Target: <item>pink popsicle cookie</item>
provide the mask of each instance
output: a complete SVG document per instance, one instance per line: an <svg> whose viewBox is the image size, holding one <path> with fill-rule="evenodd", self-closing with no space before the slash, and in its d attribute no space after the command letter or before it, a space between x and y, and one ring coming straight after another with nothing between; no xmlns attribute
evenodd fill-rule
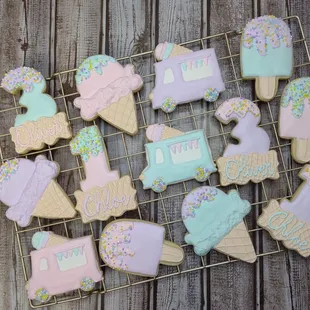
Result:
<svg viewBox="0 0 310 310"><path fill-rule="evenodd" d="M270 144L270 140L263 128L258 126L261 116L259 108L252 101L242 98L233 98L227 100L220 105L215 114L216 118L222 123L227 124L232 121L238 122L230 134L234 137L239 140L240 144L228 144L222 157L217 160L218 169L220 174L220 183L224 186L231 184L245 184L251 181L257 183L267 178L274 179L279 178L277 153L273 150L269 150Z"/></svg>
<svg viewBox="0 0 310 310"><path fill-rule="evenodd" d="M279 136L286 139L292 139L291 150L292 157L299 163L306 163L310 161L310 78L307 77L292 80L285 88L281 98L281 104L279 118Z"/></svg>
<svg viewBox="0 0 310 310"><path fill-rule="evenodd" d="M80 109L81 117L88 121L93 120L99 116L104 120L113 126L131 135L136 135L138 128L136 110L136 106L133 93L139 91L143 85L143 81L140 75L134 73L134 67L129 64L124 67L117 62L114 58L106 55L97 55L87 58L79 67L75 77L77 85L77 89L81 97L74 99L74 105Z"/></svg>
<svg viewBox="0 0 310 310"><path fill-rule="evenodd" d="M34 162L27 159L15 159L5 162L0 168L0 200L9 207L6 213L7 218L11 220L16 221L19 226L24 227L30 225L33 216L50 219L74 218L76 212L71 201L55 179L59 173L59 167L57 163L52 161L47 160L44 156L38 155Z"/></svg>
<svg viewBox="0 0 310 310"><path fill-rule="evenodd" d="M100 238L99 249L101 257L108 266L114 269L137 275L153 277L157 275L159 264L175 266L181 264L184 258L184 253L181 247L174 243L164 239L165 235L165 231L164 227L154 223L139 220L123 219L111 222L105 227Z"/></svg>
<svg viewBox="0 0 310 310"><path fill-rule="evenodd" d="M17 153L22 154L26 153L31 150L37 150L41 149L46 145L53 145L61 138L68 139L72 136L70 127L65 112L57 113L57 107L53 98L45 93L46 87L46 82L42 74L34 69L26 67L22 67L9 71L2 80L1 85L6 91L12 94L17 94L21 91L23 91L19 101L20 105L27 108L25 113L16 115L14 127L9 128L15 147Z"/></svg>
<svg viewBox="0 0 310 310"><path fill-rule="evenodd" d="M26 286L28 293L28 298L34 300L44 303L48 302L54 295L62 294L73 290L78 289L88 292L94 289L95 283L102 280L102 273L98 262L98 258L92 236L88 236L75 239L71 239L59 236L51 232L43 232L34 233L32 240L32 244L37 250L30 252L32 271L32 275Z"/></svg>
<svg viewBox="0 0 310 310"><path fill-rule="evenodd" d="M81 155L86 176L86 179L80 182L81 189L74 192L77 202L76 209L80 212L83 222L88 223L97 220L106 220L111 216L121 216L125 211L137 209L136 191L132 186L131 180L129 176L123 176L121 179L118 171L111 171L105 146L100 132L97 126L90 126L82 129L70 143L71 151L73 155Z"/></svg>

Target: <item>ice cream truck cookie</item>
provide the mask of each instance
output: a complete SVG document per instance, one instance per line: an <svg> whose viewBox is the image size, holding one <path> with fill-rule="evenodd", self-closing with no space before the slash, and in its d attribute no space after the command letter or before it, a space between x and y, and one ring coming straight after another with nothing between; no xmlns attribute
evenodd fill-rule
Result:
<svg viewBox="0 0 310 310"><path fill-rule="evenodd" d="M46 303L55 295L62 294L77 289L88 292L94 289L95 283L102 280L102 272L99 265L98 257L92 236L86 236L74 239L71 239L59 236L51 232L42 231L34 234L32 240L32 245L37 250L30 252L32 272L32 275L26 286L28 293L28 298L32 300L36 300L42 303Z"/></svg>
<svg viewBox="0 0 310 310"><path fill-rule="evenodd" d="M202 98L209 102L213 102L217 100L220 92L223 92L225 89L215 52L213 48L206 49L194 52L191 50L172 43L164 42L156 46L155 53L156 60L162 60L154 64L156 76L155 87L150 95L153 109L157 109L161 108L164 112L169 113L175 109L176 105L202 99Z"/></svg>
<svg viewBox="0 0 310 310"><path fill-rule="evenodd" d="M18 223L19 226L24 227L30 225L33 216L49 219L56 219L73 218L76 212L71 201L55 179L59 173L59 167L57 163L52 161L47 160L44 156L38 155L34 162L30 160L22 158L13 159L4 163L0 168L0 201L10 207L6 212L7 218Z"/></svg>
<svg viewBox="0 0 310 310"><path fill-rule="evenodd" d="M163 125L156 124L148 127L146 133L148 140L153 142L145 144L146 153L148 165L139 177L143 184L143 189L151 189L158 193L165 191L168 184L173 184L192 179L202 182L206 181L211 173L216 172L216 167L212 158L211 151L209 147L208 142L202 129L186 133L180 131Z"/></svg>
<svg viewBox="0 0 310 310"><path fill-rule="evenodd" d="M241 71L243 79L255 79L255 87L257 96L263 101L269 101L274 98L277 92L279 79L287 79L291 77L293 68L293 61L292 38L290 30L287 24L282 20L273 16L261 16L250 21L246 26L242 35L240 52L241 62Z"/></svg>
<svg viewBox="0 0 310 310"><path fill-rule="evenodd" d="M99 243L99 250L102 260L110 267L117 270L132 274L149 277L155 277L158 273L159 264L174 266L180 265L183 261L184 257L184 253L181 247L172 242L165 240L165 230L163 226L150 222L140 220L128 219L116 220L108 224L104 229L101 235Z"/></svg>
<svg viewBox="0 0 310 310"><path fill-rule="evenodd" d="M306 163L310 161L310 77L305 77L303 78L295 79L288 84L284 90L281 100L279 119L279 136L286 139L292 139L291 150L292 157L299 163Z"/></svg>
<svg viewBox="0 0 310 310"><path fill-rule="evenodd" d="M105 221L111 216L121 216L125 211L136 209L138 204L135 197L137 192L132 186L131 180L129 176L123 176L121 179L118 171L111 171L105 146L100 132L97 126L90 126L82 129L70 143L71 151L73 155L80 155L82 159L86 177L86 179L80 182L81 190L75 191L74 195L77 201L76 208L80 213L84 223L88 223L97 220Z"/></svg>
<svg viewBox="0 0 310 310"><path fill-rule="evenodd" d="M297 251L301 256L308 257L310 254L310 176L310 165L306 164L300 171L299 176L303 181L291 199L292 200L283 199L279 202L274 199L269 202L258 219L257 224L268 231L272 237L274 239L282 241L285 247Z"/></svg>
<svg viewBox="0 0 310 310"><path fill-rule="evenodd" d="M19 101L20 105L28 109L24 114L17 114L14 126L9 129L14 143L16 152L20 154L24 154L31 150L41 150L46 145L53 145L61 138L68 139L72 136L70 127L65 112L57 113L57 107L53 98L45 93L46 87L46 82L42 74L34 69L26 67L22 67L9 71L2 80L1 85L6 91L14 95L21 91L23 92Z"/></svg>
<svg viewBox="0 0 310 310"><path fill-rule="evenodd" d="M256 259L256 254L251 239L244 223L243 218L250 212L251 208L250 203L246 200L242 200L236 190L231 190L227 195L215 187L205 186L192 190L185 198L182 205L182 218L188 232L185 236L185 242L190 245L194 245L194 252L200 256L206 255L212 248L222 253L249 263L253 263Z"/></svg>
<svg viewBox="0 0 310 310"><path fill-rule="evenodd" d="M106 55L96 55L88 58L82 62L77 71L75 78L80 97L74 100L74 105L80 109L81 117L85 120L89 121L93 120L99 116L104 120L113 126L131 135L136 135L138 128L136 110L136 105L133 93L139 91L143 85L143 81L140 75L134 73L134 68L130 63L124 67L117 62L114 58Z"/></svg>
<svg viewBox="0 0 310 310"><path fill-rule="evenodd" d="M276 151L269 151L270 140L266 132L260 127L258 127L261 117L260 111L256 104L244 98L234 98L226 100L222 103L215 113L216 118L222 123L227 124L232 121L238 122L230 134L234 137L239 140L240 144L228 144L222 156L216 161L220 176L220 182L222 186L233 184L245 184L251 181L258 183L268 178L273 179L279 178L278 167L279 164Z"/></svg>

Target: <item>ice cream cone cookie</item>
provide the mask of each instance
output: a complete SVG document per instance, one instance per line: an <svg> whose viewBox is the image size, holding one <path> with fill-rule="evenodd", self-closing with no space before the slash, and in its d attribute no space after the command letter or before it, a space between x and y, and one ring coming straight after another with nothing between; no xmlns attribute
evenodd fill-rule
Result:
<svg viewBox="0 0 310 310"><path fill-rule="evenodd" d="M71 151L73 155L81 155L86 176L86 179L80 182L81 189L74 192L77 202L76 209L80 212L83 222L88 223L97 220L106 220L111 216L121 216L124 212L138 208L135 196L137 191L132 187L130 176L119 177L119 172L110 170L106 149L100 132L97 126L91 126L82 129L70 143Z"/></svg>
<svg viewBox="0 0 310 310"><path fill-rule="evenodd" d="M235 138L239 140L240 144L228 144L222 157L217 160L217 164L220 175L220 183L224 186L231 184L245 184L251 181L258 183L268 178L273 179L279 178L278 167L279 164L276 151L269 151L270 144L270 140L266 132L260 127L258 127L261 117L260 111L256 104L244 98L233 98L223 102L217 110L214 116L222 123L227 124L233 120L238 122L230 134Z"/></svg>
<svg viewBox="0 0 310 310"><path fill-rule="evenodd" d="M70 127L65 113L61 112L57 114L57 107L55 102L51 96L45 94L46 86L46 82L43 76L39 72L34 69L26 67L21 67L14 70L9 71L2 80L1 85L6 91L12 94L16 94L23 91L19 101L20 105L27 108L26 113L17 115L15 121L14 127L9 128L15 147L17 153L22 154L26 153L31 150L41 150L46 145L53 145L61 138L68 139L72 136Z"/></svg>
<svg viewBox="0 0 310 310"><path fill-rule="evenodd" d="M285 247L297 251L301 256L308 257L310 254L310 196L310 165L305 165L300 171L299 176L303 181L291 199L292 200L282 199L280 203L276 200L272 199L264 209L257 221L258 225L267 230L274 239L282 241Z"/></svg>
<svg viewBox="0 0 310 310"><path fill-rule="evenodd" d="M220 92L223 92L225 89L215 52L213 48L201 50L194 52L184 47L171 43L165 42L158 45L155 50L155 58L162 61L154 63L156 76L155 87L149 97L152 101L152 105L153 109L157 109L161 108L164 112L169 113L175 109L176 105L198 100L203 99L209 102L213 102L217 100Z"/></svg>
<svg viewBox="0 0 310 310"><path fill-rule="evenodd" d="M211 173L215 172L216 168L214 164L209 146L203 130L198 130L186 133L180 131L176 129L168 127L164 125L155 124L148 127L146 131L147 139L153 142L145 144L146 153L148 165L143 171L139 177L143 184L144 190L149 188L158 193L165 191L168 185L173 184L187 180L195 179L199 182L203 182L207 180Z"/></svg>
<svg viewBox="0 0 310 310"><path fill-rule="evenodd" d="M269 101L274 98L277 92L279 79L287 79L291 77L293 68L292 36L289 27L282 19L271 16L262 16L251 20L246 26L242 35L240 52L241 62L241 71L243 79L255 79L255 83L256 95L263 101Z"/></svg>
<svg viewBox="0 0 310 310"><path fill-rule="evenodd" d="M182 207L182 219L189 233L185 235L185 242L190 245L193 245L195 253L200 256L206 255L213 248L218 251L243 261L253 263L256 259L256 254L250 236L246 229L243 219L250 211L251 207L249 202L240 198L238 192L233 190L227 194L214 187L205 186L193 190L185 197Z"/></svg>
<svg viewBox="0 0 310 310"><path fill-rule="evenodd" d="M282 95L279 118L279 137L286 139L292 139L291 150L292 156L297 163L306 163L310 161L310 88L310 77L306 77L293 80L287 85Z"/></svg>
<svg viewBox="0 0 310 310"><path fill-rule="evenodd" d="M150 277L155 277L158 273L159 264L174 266L180 265L183 261L184 257L184 253L181 247L174 243L164 239L165 235L165 230L163 226L153 223L145 221L129 219L123 219L111 222L103 230L99 243L99 250L102 260L111 268L128 273Z"/></svg>
<svg viewBox="0 0 310 310"><path fill-rule="evenodd" d="M47 160L44 156L40 155L33 161L26 159L16 159L5 162L0 168L0 201L10 207L6 212L6 216L11 220L16 221L19 226L24 227L29 225L33 216L50 219L67 218L73 218L76 213L71 201L59 185L54 179L59 173L59 167L57 163Z"/></svg>
<svg viewBox="0 0 310 310"><path fill-rule="evenodd" d="M134 73L134 68L130 63L124 67L117 62L114 58L106 55L97 55L87 58L79 67L75 77L77 85L77 89L81 97L74 99L74 105L80 109L81 117L88 121L93 120L99 116L104 120L113 126L131 135L136 135L138 128L136 110L136 104L132 93L139 91L143 85L143 81L140 75Z"/></svg>
<svg viewBox="0 0 310 310"><path fill-rule="evenodd" d="M32 275L26 286L29 299L38 301L41 303L46 303L55 295L62 294L77 289L87 292L94 290L96 282L102 281L102 272L99 265L98 258L94 242L92 236L89 236L73 239L66 238L55 234L51 232L46 232L42 231L34 234L32 240L32 244L36 250L30 253L32 270Z"/></svg>

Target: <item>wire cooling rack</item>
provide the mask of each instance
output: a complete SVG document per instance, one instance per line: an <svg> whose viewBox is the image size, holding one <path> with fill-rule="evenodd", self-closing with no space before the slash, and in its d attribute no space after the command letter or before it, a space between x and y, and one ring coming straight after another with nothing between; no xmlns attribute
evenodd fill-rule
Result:
<svg viewBox="0 0 310 310"><path fill-rule="evenodd" d="M148 282L237 261L227 256L213 252L203 257L195 256L192 247L185 244L183 239L185 232L181 217L181 204L184 197L190 190L201 185L194 180L171 186L164 193L156 194L150 191L143 191L138 176L146 165L144 146L146 127L154 123L162 123L186 131L204 128L215 160L221 155L230 137L231 125L224 126L213 118L217 105L225 99L236 96L254 98L253 81L243 81L240 75L239 50L241 31L228 31L180 44L195 50L215 47L226 88L218 103L212 104L199 102L178 106L175 112L169 114L152 110L148 94L154 86L153 64L156 60L153 51L139 53L118 59L122 63L132 63L136 68L136 72L143 76L144 88L136 94L136 99L139 122L139 133L133 139L106 124L101 126L102 120L95 120L101 129L105 128L103 135L109 152L111 150L110 143L120 143L109 160L113 169L120 169L122 175L129 173L137 190L139 206L137 211L131 211L124 216L156 221L166 227L166 238L181 245L185 252L185 262L177 267L161 266L157 278L145 278L118 272L107 267L100 261L105 277L91 294L104 293ZM242 198L250 201L253 208L245 223L256 248L257 256L261 257L282 251L282 246L256 226L256 219L264 205L272 198L290 198L294 192L293 183L301 167L291 162L289 141L279 138L277 132L277 121L280 96L287 81L281 83L276 98L270 103L258 103L262 114L261 126L267 131L271 139L271 148L278 152L280 179L275 181L266 180L257 185L250 183L244 186L225 187L224 190L235 188L239 191ZM80 217L68 220L58 220L50 221L36 218L27 229L22 229L15 224L15 230L23 274L26 282L31 276L30 262L31 238L36 231L42 230L61 231L67 237L77 237L92 233L97 247L101 231L105 223L97 221L89 224L82 224ZM47 80L50 92L56 93L55 99L60 111L65 111L72 127L74 134L86 124L79 116L79 111L73 108L72 102L77 93L73 81L73 77L76 69L56 73ZM44 154L51 160L56 160L60 154L69 154L63 166L58 179L63 187L62 179L68 179L69 188L66 193L74 200L73 192L79 188L79 180L83 179L84 172L79 158L70 155L68 140L62 140L52 147L39 151L29 153L23 157L32 158L38 154ZM292 31L295 61L293 79L303 75L303 67L310 65L310 56L302 25L298 16L291 16L283 19L289 24ZM6 132L0 134L0 158L2 163L16 156L13 144L9 144L10 136L7 129L14 124L7 124ZM18 98L10 95L0 88L1 99L7 95L7 108L0 110L4 125L10 117L9 113L21 113L22 107L18 105ZM46 305L51 305L85 298L90 295L78 290L71 293L53 297ZM220 187L217 173L214 173L206 184ZM29 301L31 308L40 308L39 304ZM61 175L73 176L73 178L62 178Z"/></svg>

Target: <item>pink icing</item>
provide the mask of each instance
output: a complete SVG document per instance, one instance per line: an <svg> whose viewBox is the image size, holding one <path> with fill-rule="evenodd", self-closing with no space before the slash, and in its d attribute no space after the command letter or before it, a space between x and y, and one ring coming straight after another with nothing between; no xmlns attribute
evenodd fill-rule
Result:
<svg viewBox="0 0 310 310"><path fill-rule="evenodd" d="M92 71L90 76L88 79L84 79L81 83L76 85L81 97L74 100L74 105L81 109L81 117L87 120L94 119L97 115L97 113L117 101L122 97L127 95L133 91L137 91L142 86L143 82L141 77L134 73L134 67L131 65L127 65L123 68L118 62L113 63L110 61L104 69L101 75L94 71Z"/></svg>
<svg viewBox="0 0 310 310"><path fill-rule="evenodd" d="M6 216L11 220L16 221L21 227L25 227L29 225L31 220L31 214L37 203L40 199L49 183L58 173L58 165L52 161L48 161L44 156L40 155L36 157L35 162L25 159L20 159L18 169L14 175L12 175L10 179L2 182L1 194L0 198L2 202L9 206L9 208L6 212Z"/></svg>
<svg viewBox="0 0 310 310"><path fill-rule="evenodd" d="M28 296L31 300L35 298L35 293L38 289L45 288L50 296L64 293L81 287L81 280L85 278L90 278L96 282L101 281L102 277L102 272L100 269L94 248L92 236L87 236L71 240L59 245L55 245L31 252L32 275L29 281ZM69 267L70 265L70 270L61 271L61 266L65 264L66 261L70 262ZM43 259L46 262L47 270L39 270ZM78 248L78 252L74 250ZM61 256L61 261L59 258Z"/></svg>
<svg viewBox="0 0 310 310"><path fill-rule="evenodd" d="M155 51L155 56L157 60L161 60L163 59L163 55L167 45L167 42L163 42L165 43L161 43L156 46Z"/></svg>
<svg viewBox="0 0 310 310"><path fill-rule="evenodd" d="M80 185L83 192L86 192L96 186L102 187L112 181L119 179L119 172L114 170L115 171L110 170L107 164L107 160L104 151L95 156L90 153L88 161L84 162L85 173L86 175L86 179L81 181Z"/></svg>
<svg viewBox="0 0 310 310"><path fill-rule="evenodd" d="M146 135L148 140L152 142L157 142L161 140L161 137L163 132L165 128L165 125L161 124L159 124L149 125L146 131Z"/></svg>
<svg viewBox="0 0 310 310"><path fill-rule="evenodd" d="M130 273L135 273L147 276L156 276L162 252L162 248L164 240L165 229L161 226L149 222L129 220L118 220L112 222L106 226L101 236L99 247L101 257L109 266L115 269L124 270Z"/></svg>

